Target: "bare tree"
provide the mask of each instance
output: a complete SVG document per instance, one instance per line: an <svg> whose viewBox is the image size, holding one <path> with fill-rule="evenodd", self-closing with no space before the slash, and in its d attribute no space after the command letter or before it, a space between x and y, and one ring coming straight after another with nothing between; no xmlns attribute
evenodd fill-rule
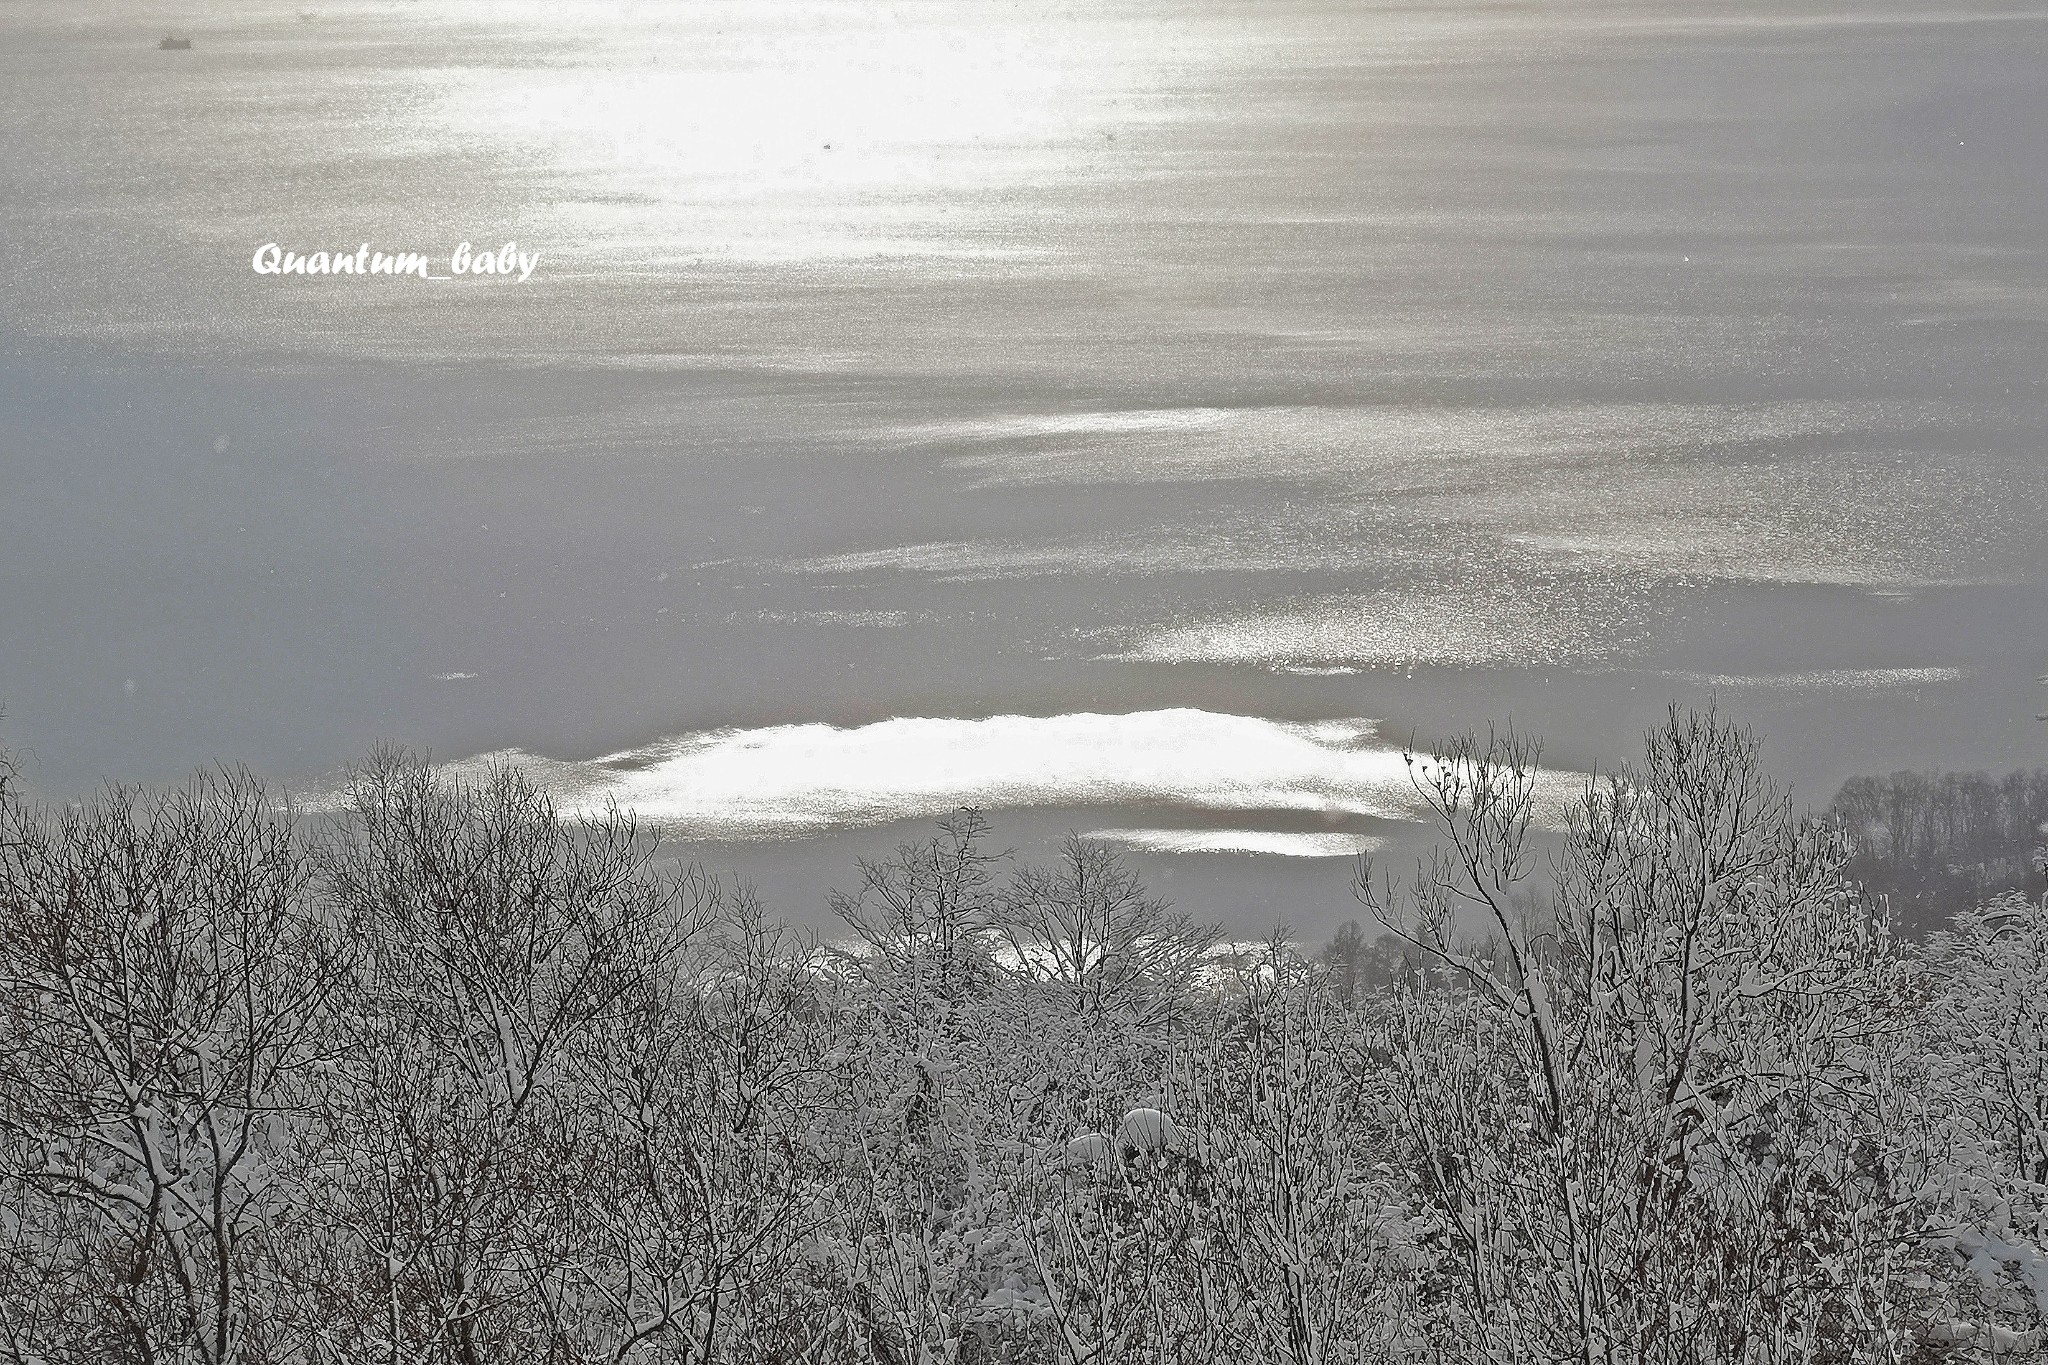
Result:
<svg viewBox="0 0 2048 1365"><path fill-rule="evenodd" d="M61 812L0 799L0 1125L9 1161L8 1258L35 1286L41 1312L7 1319L8 1349L17 1359L195 1359L209 1364L290 1357L306 1348L293 1333L305 1325L281 1276L278 1254L314 1212L303 1176L319 1136L309 1123L316 1074L332 1057L331 1013L347 964L334 934L307 909L307 866L290 817L245 775L222 772L155 799L118 789Z"/></svg>
<svg viewBox="0 0 2048 1365"><path fill-rule="evenodd" d="M869 983L871 995L911 1032L941 1026L963 1001L988 991L997 979L991 955L997 919L994 868L1008 856L984 851L988 825L978 810L966 809L940 822L941 835L923 844L901 846L892 860L860 862L862 886L854 895L832 891L829 906L861 941L861 951L849 965Z"/></svg>
<svg viewBox="0 0 2048 1365"><path fill-rule="evenodd" d="M1529 877L1534 750L1514 740L1460 744L1414 770L1449 844L1405 898L1361 875L1359 894L1386 927L1446 965L1465 989L1417 1007L1398 1052L1404 1116L1424 1189L1446 1223L1460 1268L1450 1299L1459 1325L1509 1353L1586 1361L1903 1359L1915 1341L1890 1291L1917 1263L1913 1199L1893 1184L1873 1079L1899 1005L1900 969L1888 939L1840 878L1843 850L1833 830L1799 818L1761 772L1752 738L1712 714L1673 714L1649 736L1646 762L1591 790L1570 817L1548 923L1514 912L1516 889ZM1501 947L1492 961L1459 946L1460 913L1476 913Z"/></svg>
<svg viewBox="0 0 2048 1365"><path fill-rule="evenodd" d="M826 1025L814 938L769 924L750 893L693 871L686 887L704 926L685 960L634 985L613 1015L577 1049L588 1094L581 1109L589 1140L585 1169L560 1192L556 1272L541 1285L560 1319L595 1358L609 1360L746 1361L802 1355L830 1333L837 1315L803 1288L805 1258L825 1217L818 1132Z"/></svg>
<svg viewBox="0 0 2048 1365"><path fill-rule="evenodd" d="M1016 971L1077 1014L1123 1013L1145 1027L1159 1022L1185 998L1197 980L1204 959L1221 935L1218 926L1199 924L1145 891L1135 872L1118 851L1070 834L1062 846L1060 860L1053 868L1020 867L999 900L998 926Z"/></svg>
<svg viewBox="0 0 2048 1365"><path fill-rule="evenodd" d="M342 921L367 950L357 984L354 1046L343 1060L325 1114L337 1156L320 1193L341 1236L310 1266L357 1358L458 1363L570 1350L541 1290L560 1269L541 1218L591 1139L577 1077L578 1052L649 978L672 971L692 928L684 878L657 870L653 841L626 816L560 821L548 798L515 772L497 772L476 783L445 779L398 753L355 775L345 817L322 853L323 878Z"/></svg>

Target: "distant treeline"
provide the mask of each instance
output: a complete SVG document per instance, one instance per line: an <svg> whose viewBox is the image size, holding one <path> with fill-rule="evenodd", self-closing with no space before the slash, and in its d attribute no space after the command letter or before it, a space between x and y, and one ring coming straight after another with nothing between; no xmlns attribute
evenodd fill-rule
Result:
<svg viewBox="0 0 2048 1365"><path fill-rule="evenodd" d="M1986 773L1897 772L1887 776L1855 777L1844 784L1828 811L1849 833L1852 853L1844 872L1870 896L1888 902L1895 930L1915 936L1943 926L1957 914L2006 890L2039 897L2048 887L2043 871L2043 846L2048 844L2048 769L1997 776Z"/></svg>
<svg viewBox="0 0 2048 1365"><path fill-rule="evenodd" d="M0 765L0 1361L18 1365L484 1365L839 1365L1344 1365L1354 1362L1802 1365L2041 1360L2048 1333L2048 906L2008 892L1918 943L1897 940L1848 879L1842 830L1801 816L1759 770L1753 741L1715 716L1672 713L1636 765L1582 799L1536 878L1533 752L1514 742L1457 744L1413 769L1443 838L1439 856L1402 884L1360 867L1354 886L1370 924L1310 958L1286 938L1237 947L1149 895L1116 852L1074 838L1044 867L999 852L972 811L857 872L834 943L779 925L732 881L674 861L626 814L568 821L516 771L468 782L391 755L356 773L340 810L300 815L236 773L58 807L27 801Z"/></svg>

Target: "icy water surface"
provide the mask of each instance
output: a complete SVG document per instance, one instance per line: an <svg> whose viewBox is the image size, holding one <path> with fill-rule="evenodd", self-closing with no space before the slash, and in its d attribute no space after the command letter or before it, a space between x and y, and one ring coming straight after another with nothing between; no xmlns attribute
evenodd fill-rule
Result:
<svg viewBox="0 0 2048 1365"><path fill-rule="evenodd" d="M240 759L310 790L381 738L456 759L515 752L588 799L615 793L663 815L806 910L845 857L963 799L987 803L1019 844L1071 826L1126 841L1193 909L1313 927L1343 915L1341 856L1409 829L1398 744L1511 717L1568 770L1612 765L1668 697L1714 698L1767 730L1777 767L1817 800L1856 770L2040 762L2048 640L2048 465L2043 461L2048 12L2032 5L1292 3L1287 0L875 0L123 6L16 2L0 20L0 733L47 792ZM442 275L458 243L538 254L531 277L257 276L255 249L419 251ZM195 47L156 51L167 24Z"/></svg>

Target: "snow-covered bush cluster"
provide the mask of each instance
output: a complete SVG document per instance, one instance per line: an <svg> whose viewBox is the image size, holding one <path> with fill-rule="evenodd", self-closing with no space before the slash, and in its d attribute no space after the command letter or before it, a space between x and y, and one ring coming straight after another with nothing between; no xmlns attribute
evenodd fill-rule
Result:
<svg viewBox="0 0 2048 1365"><path fill-rule="evenodd" d="M336 815L297 816L239 775L53 810L0 783L0 1361L56 1362L1116 1362L2021 1360L2041 1356L2048 1317L2048 908L2019 895L1977 906L1922 948L1897 943L1845 881L1838 833L1797 816L1761 773L1749 738L1712 716L1672 715L1639 766L1587 793L1553 857L1532 848L1533 753L1514 741L1460 744L1414 768L1443 830L1443 852L1405 883L1358 878L1396 969L1361 986L1355 933L1335 959L1303 957L1284 940L1219 957L1216 933L1151 898L1114 853L1074 840L1052 868L1016 867L969 812L861 875L836 902L843 945L778 926L741 887L668 859L628 817L566 822L517 774L461 784L397 756L367 766Z"/></svg>

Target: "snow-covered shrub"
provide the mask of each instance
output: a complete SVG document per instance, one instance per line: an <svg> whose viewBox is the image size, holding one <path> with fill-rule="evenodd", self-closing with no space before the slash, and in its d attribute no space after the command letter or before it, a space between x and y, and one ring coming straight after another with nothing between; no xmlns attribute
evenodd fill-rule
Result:
<svg viewBox="0 0 2048 1365"><path fill-rule="evenodd" d="M1325 979L1277 939L1240 973L1239 990L1192 1029L1173 1075L1179 1125L1161 1115L1173 1139L1156 1144L1194 1168L1196 1233L1185 1273L1198 1295L1202 1330L1225 1357L1307 1365L1386 1358L1406 1338L1417 1268L1416 1223L1405 1206L1406 1193L1388 1162L1382 1071L1366 1057L1359 1019L1333 998Z"/></svg>
<svg viewBox="0 0 2048 1365"><path fill-rule="evenodd" d="M1128 1159L1143 1156L1158 1156L1184 1148L1185 1138L1170 1116L1155 1108L1143 1107L1130 1110L1119 1123L1117 1131L1117 1150Z"/></svg>
<svg viewBox="0 0 2048 1365"><path fill-rule="evenodd" d="M1673 715L1638 766L1584 797L1544 882L1532 877L1533 752L1471 743L1416 767L1447 844L1405 896L1366 881L1366 900L1404 942L1304 958L1284 937L1204 957L1215 936L1147 894L1120 858L1075 839L1050 871L989 854L975 815L862 870L862 891L835 901L857 941L836 950L771 922L742 888L659 859L650 835L622 816L567 822L514 774L456 782L400 757L373 764L330 819L296 820L238 777L149 800L122 792L65 812L24 807L0 765L0 1362L234 1362L818 1362L822 1365L1576 1360L1583 1363L2041 1359L2048 1265L2048 908L2008 897L1964 915L1921 954L1902 954L1842 880L1840 843L1770 789L1749 739L1716 719Z"/></svg>
<svg viewBox="0 0 2048 1365"><path fill-rule="evenodd" d="M1932 936L1916 967L1926 1000L1916 1022L1916 1043L1926 1050L1917 1076L1929 1140L1928 1191L1935 1224L1935 1243L1951 1255L1957 1301L1950 1335L1980 1346L1999 1340L2008 1358L2025 1348L2039 1349L2048 1333L2048 904L2011 892L1957 915L1950 929Z"/></svg>

